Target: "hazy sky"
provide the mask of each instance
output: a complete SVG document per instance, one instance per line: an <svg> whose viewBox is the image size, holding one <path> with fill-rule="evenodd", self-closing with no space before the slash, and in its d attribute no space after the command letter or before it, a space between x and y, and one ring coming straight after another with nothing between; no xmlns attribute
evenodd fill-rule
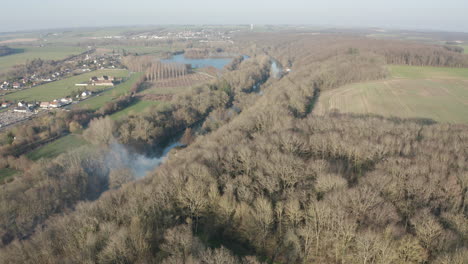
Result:
<svg viewBox="0 0 468 264"><path fill-rule="evenodd" d="M468 0L55 0L1 0L0 32L32 29L92 26L180 24L308 24L315 25L381 27L407 29L429 29L468 32Z"/></svg>

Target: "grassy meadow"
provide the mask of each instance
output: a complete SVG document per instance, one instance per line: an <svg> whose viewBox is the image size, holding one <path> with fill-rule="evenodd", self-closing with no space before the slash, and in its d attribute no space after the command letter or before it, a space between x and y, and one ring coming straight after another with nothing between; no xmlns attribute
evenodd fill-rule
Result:
<svg viewBox="0 0 468 264"><path fill-rule="evenodd" d="M0 169L0 185L4 183L8 180L8 178L12 177L19 173L19 171L9 168L2 168L4 169Z"/></svg>
<svg viewBox="0 0 468 264"><path fill-rule="evenodd" d="M439 122L468 123L468 69L398 66L390 66L391 79L347 85L340 88L322 92L313 113L320 114L335 110L342 112L361 113L369 113L387 116L394 116L406 118L429 118Z"/></svg>
<svg viewBox="0 0 468 264"><path fill-rule="evenodd" d="M10 70L14 65L23 64L30 60L40 58L46 60L59 60L64 59L70 56L79 54L87 50L81 47L69 46L46 46L42 47L36 46L21 46L9 45L9 47L20 50L22 50L22 52L0 57L0 72L4 72Z"/></svg>
<svg viewBox="0 0 468 264"><path fill-rule="evenodd" d="M175 94L185 92L187 91L192 87L188 86L168 87L162 87L154 86L149 88L144 90L145 91L140 92L140 94L159 94L164 95Z"/></svg>
<svg viewBox="0 0 468 264"><path fill-rule="evenodd" d="M464 48L464 53L467 54L468 54L468 45L461 45L462 48Z"/></svg>
<svg viewBox="0 0 468 264"><path fill-rule="evenodd" d="M129 106L124 109L113 114L111 116L112 119L117 120L125 117L131 114L137 114L142 113L152 108L152 107L161 106L162 106L168 103L160 101L149 101L141 100Z"/></svg>
<svg viewBox="0 0 468 264"><path fill-rule="evenodd" d="M78 135L70 134L43 146L36 149L26 155L29 159L36 161L42 158L52 158L57 156L68 151L79 147L83 145L87 144L86 140L81 137L83 136Z"/></svg>
<svg viewBox="0 0 468 264"><path fill-rule="evenodd" d="M127 70L123 70L119 69L113 70L99 70L82 74L61 80L37 86L9 94L5 95L4 98L6 100L19 101L17 100L36 101L48 101L70 95L73 91L81 89L85 89L85 87L79 87L75 86L76 83L80 83L87 82L93 76L98 76L107 75L117 77L127 77L129 73ZM102 89L102 86L90 86L90 90L97 89Z"/></svg>
<svg viewBox="0 0 468 264"><path fill-rule="evenodd" d="M468 68L455 68L433 67L414 66L398 65L392 65L388 67L390 74L390 78L420 79L458 79L456 78L464 79L468 79Z"/></svg>

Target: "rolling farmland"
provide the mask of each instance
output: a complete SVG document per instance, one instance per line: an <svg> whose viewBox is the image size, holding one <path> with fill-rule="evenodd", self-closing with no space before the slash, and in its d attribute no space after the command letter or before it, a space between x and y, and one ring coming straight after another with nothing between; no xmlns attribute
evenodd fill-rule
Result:
<svg viewBox="0 0 468 264"><path fill-rule="evenodd" d="M432 67L409 66L401 65L392 65L388 67L392 79L393 78L416 79L455 79L459 78L464 79L468 79L468 68L454 68Z"/></svg>
<svg viewBox="0 0 468 264"><path fill-rule="evenodd" d="M196 73L190 74L180 77L176 78L172 78L157 80L152 82L152 87L141 92L143 94L173 94L178 92L185 91L191 87L195 87L195 86L203 84L215 79L216 78L202 72L198 72Z"/></svg>
<svg viewBox="0 0 468 264"><path fill-rule="evenodd" d="M87 50L81 47L67 46L47 46L43 47L33 46L11 46L11 48L22 50L22 52L6 56L0 57L0 72L4 72L8 70L15 65L22 64L26 63L28 60L32 60L38 58L46 60L59 60L64 59L70 56L79 54Z"/></svg>
<svg viewBox="0 0 468 264"><path fill-rule="evenodd" d="M468 69L458 69L425 67L391 66L390 70L392 78L384 80L347 85L337 89L323 92L313 113L320 114L336 110L340 112L361 113L368 113L386 116L394 116L406 118L429 118L441 122L468 123Z"/></svg>

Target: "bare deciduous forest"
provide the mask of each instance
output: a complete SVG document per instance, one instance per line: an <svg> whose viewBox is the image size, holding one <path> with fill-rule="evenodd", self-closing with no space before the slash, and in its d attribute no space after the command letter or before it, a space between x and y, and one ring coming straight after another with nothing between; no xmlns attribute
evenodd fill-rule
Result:
<svg viewBox="0 0 468 264"><path fill-rule="evenodd" d="M386 64L452 67L468 67L468 56L443 47L338 35L308 35L286 32L282 33L251 33L238 36L238 48L251 59L236 58L221 78L173 97L170 107L116 121L98 114L72 112L61 119L49 120L49 131L39 123L30 128L29 138L39 137L43 134L67 132L67 122L73 121L80 126L89 126L83 133L92 145L63 154L52 161L36 164L19 179L0 188L0 259L5 263L332 263L466 263L468 259L468 126L464 124L441 124L425 119L405 119L334 113L324 116L315 116L312 110L320 92L354 82L381 79L387 76ZM183 140L187 146L171 152L167 161L145 178L139 179L128 169L109 166L106 152L116 143L141 152L150 151L177 134L184 133ZM126 56L124 63L129 69L147 73L140 83L189 74L191 69L177 65L164 66L150 58ZM292 70L281 78L273 78L270 72L271 58ZM2 146L3 161L8 163L12 147ZM100 110L103 115L115 111L119 103ZM10 161L26 168L27 159ZM199 56L202 51L194 50L192 56Z"/></svg>

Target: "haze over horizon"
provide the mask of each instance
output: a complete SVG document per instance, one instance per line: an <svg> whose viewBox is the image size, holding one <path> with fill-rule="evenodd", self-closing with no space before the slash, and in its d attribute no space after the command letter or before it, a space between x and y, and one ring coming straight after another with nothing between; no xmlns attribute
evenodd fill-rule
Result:
<svg viewBox="0 0 468 264"><path fill-rule="evenodd" d="M377 27L401 29L435 30L468 32L468 17L465 12L468 8L468 1L458 0L425 0L406 1L402 0L387 1L359 0L354 1L340 0L317 1L295 0L286 1L272 0L240 0L236 1L218 0L203 0L195 1L185 0L161 1L139 0L130 1L120 0L102 0L98 1L82 0L78 3L70 0L45 0L41 1L29 0L18 0L2 3L2 9L7 11L0 18L0 32L60 28L141 25L175 24L304 24L322 26ZM21 12L14 11L21 7Z"/></svg>

